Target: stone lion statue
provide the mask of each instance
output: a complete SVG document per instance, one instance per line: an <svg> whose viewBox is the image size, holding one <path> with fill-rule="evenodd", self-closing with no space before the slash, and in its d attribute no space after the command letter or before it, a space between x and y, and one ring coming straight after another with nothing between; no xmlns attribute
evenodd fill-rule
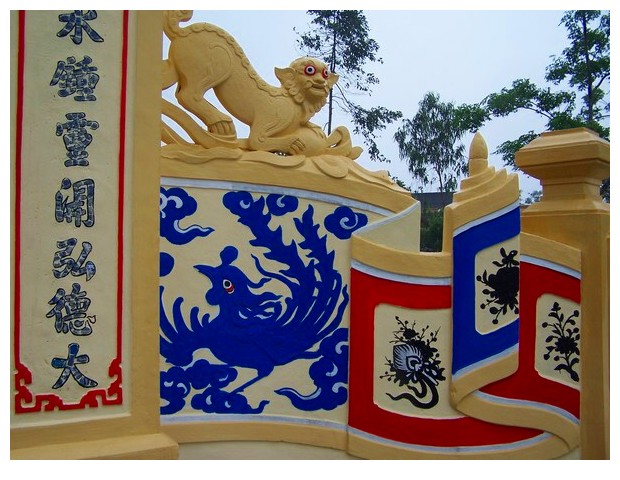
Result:
<svg viewBox="0 0 620 480"><path fill-rule="evenodd" d="M178 122L196 143L206 148L225 146L247 150L272 152L287 155L301 155L312 156L325 154L342 155L355 160L361 153L361 147L352 147L349 131L344 127L339 127L327 137L322 129L309 121L325 104L331 89L339 78L321 60L308 57L297 58L286 68L275 68L275 74L282 86L276 87L265 82L254 69L241 48L230 34L218 27L207 23L196 23L183 28L178 23L192 19L192 11L165 11L164 30L171 42L168 57L163 64L163 90L177 83L176 97L180 105L193 114L206 126L206 130L194 122L192 118L170 102L164 101L164 113ZM249 139L238 139L232 118L205 100L205 93L211 89L225 110L250 128Z"/></svg>

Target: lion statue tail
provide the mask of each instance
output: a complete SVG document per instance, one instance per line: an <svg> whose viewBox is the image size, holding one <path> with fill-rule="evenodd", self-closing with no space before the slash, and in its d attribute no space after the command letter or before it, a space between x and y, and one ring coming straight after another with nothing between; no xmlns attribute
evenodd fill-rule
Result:
<svg viewBox="0 0 620 480"><path fill-rule="evenodd" d="M175 10L173 11L167 10L163 12L164 21L163 24L164 31L171 43L175 38L187 36L190 31L189 29L180 27L178 23L188 21L193 17L193 10ZM162 62L162 90L166 89L178 82L177 72L171 59L164 59Z"/></svg>
<svg viewBox="0 0 620 480"><path fill-rule="evenodd" d="M179 26L179 23L189 21L193 15L193 10L167 10L163 12L164 18L164 31L167 37L171 40L178 37L187 35L190 32Z"/></svg>

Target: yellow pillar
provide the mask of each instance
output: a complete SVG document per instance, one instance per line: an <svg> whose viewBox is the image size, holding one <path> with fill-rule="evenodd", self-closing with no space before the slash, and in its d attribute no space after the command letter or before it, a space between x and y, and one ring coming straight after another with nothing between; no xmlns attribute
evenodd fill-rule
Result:
<svg viewBox="0 0 620 480"><path fill-rule="evenodd" d="M81 42L61 33L63 12L15 11L11 13L11 175L12 209L11 240L12 320L10 459L177 459L179 444L161 431L159 419L158 306L160 105L162 16L160 11L100 11L90 27L105 39L95 43L85 31ZM81 279L61 283L52 273L50 250L30 247L33 243L55 249L58 241L73 236L94 242L93 252L108 254L106 258L92 256L97 276L81 290L93 298L92 332L76 334L56 331L45 312L49 310L48 297L38 298L25 294L32 285L46 295L50 291L64 296L66 286ZM89 227L98 228L98 236L53 218L54 197L49 194L66 174L74 179L92 177L97 185L96 218ZM49 86L57 59L86 57L89 52L101 76L101 89L95 90L98 102L76 102L69 96L63 97ZM98 121L92 145L88 145L91 164L68 168L64 162L64 148L53 126L67 113L76 112ZM66 360L52 356L70 353ZM71 342L69 350L59 348ZM93 341L83 340L92 333Z"/></svg>
<svg viewBox="0 0 620 480"><path fill-rule="evenodd" d="M599 187L603 179L609 177L610 145L591 130L584 128L544 133L516 154L516 165L525 172L541 181L543 193L541 201L527 208L522 215L522 231L534 234L578 248L582 253L582 265L581 408L581 450L583 459L609 459L609 260L610 206L602 201L599 192Z"/></svg>

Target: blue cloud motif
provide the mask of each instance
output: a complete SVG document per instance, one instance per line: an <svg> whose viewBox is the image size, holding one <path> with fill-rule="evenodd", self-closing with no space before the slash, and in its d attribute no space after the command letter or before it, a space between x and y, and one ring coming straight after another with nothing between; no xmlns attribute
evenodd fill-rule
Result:
<svg viewBox="0 0 620 480"><path fill-rule="evenodd" d="M282 216L290 212L295 211L298 207L298 199L292 196L275 194L271 194L267 196L266 201L269 212L273 215L278 216Z"/></svg>
<svg viewBox="0 0 620 480"><path fill-rule="evenodd" d="M190 393L190 384L188 380L184 368L174 366L167 371L160 372L160 397L168 402L168 404L159 408L162 415L172 414L181 410L185 404L185 397Z"/></svg>
<svg viewBox="0 0 620 480"><path fill-rule="evenodd" d="M354 232L368 223L368 217L364 214L354 212L351 208L344 206L340 206L331 214L326 217L324 223L325 227L329 232L334 234L338 238L344 240L349 239Z"/></svg>
<svg viewBox="0 0 620 480"><path fill-rule="evenodd" d="M180 221L186 217L193 215L197 210L197 201L181 188L175 187L167 189L162 187L160 189L160 235L165 238L170 242L177 245L183 245L188 243L198 237L206 237L214 231L212 227L204 227L194 224L186 228L180 227Z"/></svg>
<svg viewBox="0 0 620 480"><path fill-rule="evenodd" d="M206 360L200 359L191 366L186 368L175 366L164 372L160 372L160 397L169 403L160 408L160 413L164 415L176 413L185 406L185 399L193 389L207 389L211 395L215 393L217 398L222 397L216 392L221 392L220 389L227 386L236 379L238 375L237 370L226 365L211 364ZM202 402L205 397L205 392L194 395L199 397L198 402ZM244 413L234 411L228 408L229 413ZM196 400L191 400L193 405ZM238 399L235 404L239 403Z"/></svg>
<svg viewBox="0 0 620 480"><path fill-rule="evenodd" d="M200 359L193 364L193 366L187 369L188 378L193 388L198 389L203 389L210 386L219 389L227 386L236 379L238 375L237 370L227 365L213 364L204 359Z"/></svg>
<svg viewBox="0 0 620 480"><path fill-rule="evenodd" d="M165 252L160 252L160 277L167 276L172 270L174 266L174 258L169 254Z"/></svg>
<svg viewBox="0 0 620 480"><path fill-rule="evenodd" d="M202 411L206 413L224 413L247 414L256 414L261 413L269 402L266 400L261 401L258 407L252 408L249 404L246 397L240 393L232 392L228 392L214 387L210 387L205 389L202 393L196 394L192 399L191 404L194 409Z"/></svg>
<svg viewBox="0 0 620 480"><path fill-rule="evenodd" d="M294 389L286 387L276 390L276 393L287 397L296 408L307 411L313 411L321 409L332 410L346 402L347 398L348 364L348 328L339 328L330 336L324 339L319 348L320 358L311 365L309 373L315 384L315 391L308 395L303 395Z"/></svg>
<svg viewBox="0 0 620 480"><path fill-rule="evenodd" d="M245 216L253 217L262 215L265 201L264 197L260 197L255 201L252 194L246 191L237 191L235 192L229 192L224 195L223 200L223 204L232 214L242 217L247 217Z"/></svg>

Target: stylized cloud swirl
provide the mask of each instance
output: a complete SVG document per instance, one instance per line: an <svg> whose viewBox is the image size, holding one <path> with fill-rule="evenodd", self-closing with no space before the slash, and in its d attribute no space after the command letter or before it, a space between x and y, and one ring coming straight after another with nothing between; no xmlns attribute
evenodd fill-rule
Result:
<svg viewBox="0 0 620 480"><path fill-rule="evenodd" d="M354 232L368 223L368 219L366 215L354 212L351 208L345 206L337 207L334 212L326 217L324 224L326 229L340 239L344 240L349 239Z"/></svg>
<svg viewBox="0 0 620 480"><path fill-rule="evenodd" d="M284 195L272 194L267 197L266 201L269 212L273 215L278 216L286 215L284 214L295 211L298 207L298 199L295 197Z"/></svg>
<svg viewBox="0 0 620 480"><path fill-rule="evenodd" d="M263 399L256 408L252 408L249 404L247 398L243 395L239 393L225 391L217 388L209 387L202 392L195 395L192 399L191 404L194 409L201 410L207 413L235 413L252 414L261 413L269 402Z"/></svg>
<svg viewBox="0 0 620 480"><path fill-rule="evenodd" d="M197 237L205 237L214 231L211 227L204 227L194 224L186 228L180 227L180 221L184 218L194 214L197 209L197 202L184 189L175 187L167 189L161 187L160 192L160 235L165 238L170 242L177 245L183 245L188 243Z"/></svg>
<svg viewBox="0 0 620 480"><path fill-rule="evenodd" d="M314 391L307 395L303 395L294 389L290 388L283 388L276 390L276 393L287 397L297 409L308 411L313 411L321 409L331 410L345 403L347 399L348 361L348 329L338 328L331 336L324 339L319 348L320 358L311 365L309 373L316 387Z"/></svg>
<svg viewBox="0 0 620 480"><path fill-rule="evenodd" d="M237 378L237 371L229 366L212 364L206 360L202 359L195 362L192 366L185 368L175 366L164 372L160 372L160 392L161 398L168 401L168 405L161 407L161 414L171 414L180 411L185 405L185 399L192 389L207 389L208 393L204 392L203 397L197 400L192 400L192 404L197 402L201 404L200 409L204 411L215 411L219 410L237 413L243 413L232 408L230 404L225 405L225 399L216 405L209 405L209 398L214 397L218 399L222 397L229 397L233 395L220 390L227 386ZM237 398L236 403L240 403ZM242 397L242 401L246 399Z"/></svg>
<svg viewBox="0 0 620 480"><path fill-rule="evenodd" d="M160 252L160 277L163 277L169 274L172 270L174 266L174 258L169 254L165 252Z"/></svg>

